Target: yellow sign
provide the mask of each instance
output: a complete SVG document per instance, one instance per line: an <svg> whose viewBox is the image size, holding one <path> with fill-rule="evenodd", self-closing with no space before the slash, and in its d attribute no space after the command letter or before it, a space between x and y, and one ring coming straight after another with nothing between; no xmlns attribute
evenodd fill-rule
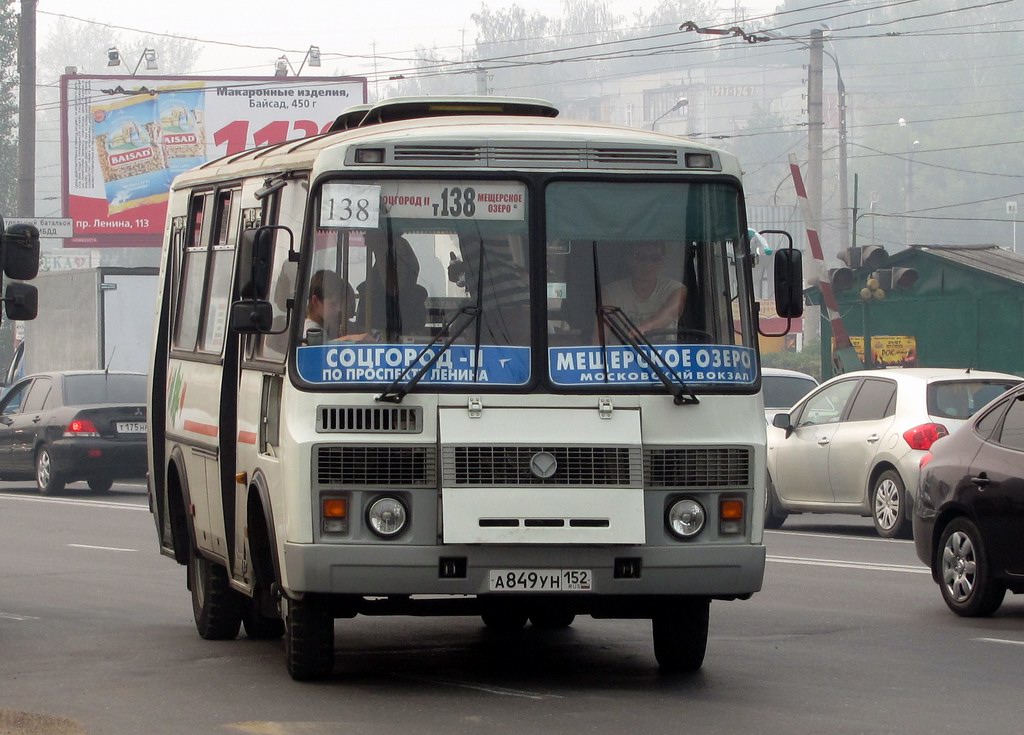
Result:
<svg viewBox="0 0 1024 735"><path fill-rule="evenodd" d="M872 336L871 345L872 365L876 367L915 367L917 363L917 353L916 338L912 336Z"/></svg>
<svg viewBox="0 0 1024 735"><path fill-rule="evenodd" d="M864 361L864 338L860 336L850 336L849 338L850 342L856 353L862 365ZM834 336L832 339L832 353L834 357L836 353L836 341Z"/></svg>

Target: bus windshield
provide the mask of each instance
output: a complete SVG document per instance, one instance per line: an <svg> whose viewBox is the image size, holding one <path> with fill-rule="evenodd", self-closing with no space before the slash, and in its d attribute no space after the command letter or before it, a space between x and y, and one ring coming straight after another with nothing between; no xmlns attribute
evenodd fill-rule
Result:
<svg viewBox="0 0 1024 735"><path fill-rule="evenodd" d="M523 385L531 381L530 266L526 185L522 182L453 180L385 181L324 184L318 203L319 212L306 290L306 312L298 350L298 374L309 383L346 385L392 382L409 366L426 364L450 335L456 340L423 379L425 385L481 384L503 386ZM473 323L468 326L458 318L473 306Z"/></svg>
<svg viewBox="0 0 1024 735"><path fill-rule="evenodd" d="M309 384L347 386L391 384L413 374L422 385L516 387L546 379L553 388L578 389L609 387L654 389L659 385L754 384L756 377L742 212L739 188L714 182L639 182L553 180L544 188L547 238L531 237L527 184L511 180L384 180L326 182L320 189L304 293L305 313L297 348L298 375ZM531 275L545 274L546 329L536 334L531 327ZM534 356L546 350L547 374L535 375Z"/></svg>
<svg viewBox="0 0 1024 735"><path fill-rule="evenodd" d="M658 361L674 379L689 385L753 383L756 371L752 329L747 308L746 243L742 240L741 199L737 188L717 183L563 182L549 184L546 195L547 228L549 368L554 385L605 388L608 384L649 385L659 380L651 362Z"/></svg>

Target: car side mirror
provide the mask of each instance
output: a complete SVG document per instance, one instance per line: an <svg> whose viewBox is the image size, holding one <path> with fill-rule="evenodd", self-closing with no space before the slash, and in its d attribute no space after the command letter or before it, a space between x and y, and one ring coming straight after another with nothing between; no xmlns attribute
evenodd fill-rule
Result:
<svg viewBox="0 0 1024 735"><path fill-rule="evenodd" d="M778 413L773 416L771 423L773 427L786 430L788 433L792 428L791 414L787 413Z"/></svg>
<svg viewBox="0 0 1024 735"><path fill-rule="evenodd" d="M230 313L230 327L232 331L242 334L266 334L271 332L273 327L273 306L269 301L251 300L233 302Z"/></svg>

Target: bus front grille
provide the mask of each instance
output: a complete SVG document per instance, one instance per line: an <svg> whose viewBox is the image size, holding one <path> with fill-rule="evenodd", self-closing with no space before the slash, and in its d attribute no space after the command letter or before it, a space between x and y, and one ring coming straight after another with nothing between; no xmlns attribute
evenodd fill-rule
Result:
<svg viewBox="0 0 1024 735"><path fill-rule="evenodd" d="M315 449L315 466L316 480L320 485L374 487L436 487L436 451L433 446L388 446L384 445L354 446L322 445Z"/></svg>
<svg viewBox="0 0 1024 735"><path fill-rule="evenodd" d="M626 447L567 447L515 446L471 446L447 446L442 449L442 470L445 486L513 486L534 485L538 486L617 487L640 487L642 469L639 450ZM554 460L554 467L549 477L535 471L537 463L531 463L535 456L542 453L549 454Z"/></svg>
<svg viewBox="0 0 1024 735"><path fill-rule="evenodd" d="M646 448L645 454L646 487L659 488L703 488L726 487L752 487L750 448L734 447L701 447L697 448Z"/></svg>
<svg viewBox="0 0 1024 735"><path fill-rule="evenodd" d="M316 432L324 433L421 433L423 429L422 407L336 406L319 406L316 415Z"/></svg>

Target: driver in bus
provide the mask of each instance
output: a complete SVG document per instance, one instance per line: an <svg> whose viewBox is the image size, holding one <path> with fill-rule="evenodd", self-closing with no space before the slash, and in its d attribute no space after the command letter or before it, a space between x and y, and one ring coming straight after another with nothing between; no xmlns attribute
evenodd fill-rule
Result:
<svg viewBox="0 0 1024 735"><path fill-rule="evenodd" d="M366 341L367 334L349 334L348 329L354 311L353 307L355 299L353 289L333 270L318 270L311 277L309 289L310 293L303 333L308 344L318 344L331 341Z"/></svg>
<svg viewBox="0 0 1024 735"><path fill-rule="evenodd" d="M685 285L664 275L665 244L660 242L640 242L631 246L628 264L629 276L606 284L602 291L602 303L606 306L618 306L642 335L649 336L656 333L676 330L684 307L687 294Z"/></svg>

